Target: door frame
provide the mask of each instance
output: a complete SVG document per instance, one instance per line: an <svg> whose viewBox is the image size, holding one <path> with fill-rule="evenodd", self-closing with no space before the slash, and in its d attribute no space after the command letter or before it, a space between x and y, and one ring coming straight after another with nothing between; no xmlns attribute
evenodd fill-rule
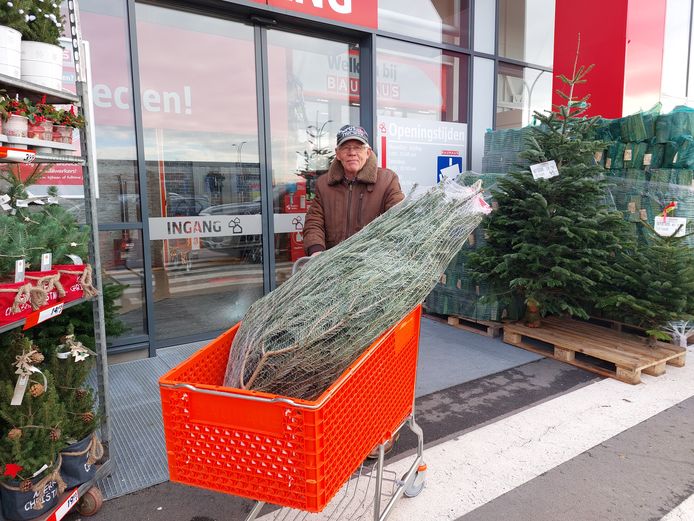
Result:
<svg viewBox="0 0 694 521"><path fill-rule="evenodd" d="M127 23L129 32L129 52L131 71L131 82L135 127L136 155L141 206L144 286L148 350L149 357L156 356L156 349L206 340L221 334L224 330L219 330L168 339L158 339L154 311L153 268L150 242L147 176L145 154L140 75L137 36L136 4L145 4L195 14L225 19L254 26L254 41L261 200L263 293L267 294L277 287L275 264L274 215L272 168L270 142L270 117L268 75L267 30L272 29L349 43L359 43L360 62L360 123L369 133L375 151L376 121L376 34L355 28L333 25L319 19L302 18L274 11L263 4L246 5L214 0L126 0Z"/></svg>

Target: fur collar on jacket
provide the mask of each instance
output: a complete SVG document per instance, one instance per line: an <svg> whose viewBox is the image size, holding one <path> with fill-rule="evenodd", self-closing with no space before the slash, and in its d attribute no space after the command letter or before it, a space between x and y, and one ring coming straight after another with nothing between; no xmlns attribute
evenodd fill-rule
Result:
<svg viewBox="0 0 694 521"><path fill-rule="evenodd" d="M372 151L363 168L357 173L356 180L363 183L372 184L376 184L378 167L376 155ZM344 169L342 164L339 160L334 159L331 164L328 173L328 185L335 185L341 182L345 177Z"/></svg>

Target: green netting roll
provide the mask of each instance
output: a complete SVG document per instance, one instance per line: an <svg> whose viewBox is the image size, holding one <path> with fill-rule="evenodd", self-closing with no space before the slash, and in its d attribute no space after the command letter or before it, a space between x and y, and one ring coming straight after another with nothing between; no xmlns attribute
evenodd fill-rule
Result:
<svg viewBox="0 0 694 521"><path fill-rule="evenodd" d="M682 169L677 172L677 178L674 182L679 185L690 187L694 187L694 171L686 169Z"/></svg>
<svg viewBox="0 0 694 521"><path fill-rule="evenodd" d="M637 113L620 119L620 129L622 141L629 142L639 142L648 138L642 114L643 113Z"/></svg>
<svg viewBox="0 0 694 521"><path fill-rule="evenodd" d="M664 144L668 142L670 138L671 116L670 114L665 114L657 117L655 125L655 138L657 143Z"/></svg>
<svg viewBox="0 0 694 521"><path fill-rule="evenodd" d="M611 143L610 144L608 150L608 158L606 161L606 168L610 169L619 170L623 168L624 164L624 153L626 145L620 141L616 141Z"/></svg>
<svg viewBox="0 0 694 521"><path fill-rule="evenodd" d="M652 142L648 145L646 154L650 154L650 164L646 165L644 160L644 166L648 166L651 168L659 168L662 166L664 158L665 144Z"/></svg>
<svg viewBox="0 0 694 521"><path fill-rule="evenodd" d="M665 146L662 167L667 168L673 168L674 164L678 150L678 144L674 141L668 141L663 145Z"/></svg>
<svg viewBox="0 0 694 521"><path fill-rule="evenodd" d="M684 134L690 134L690 130L689 115L685 112L672 112L671 117L670 136L670 140L673 140L680 136Z"/></svg>

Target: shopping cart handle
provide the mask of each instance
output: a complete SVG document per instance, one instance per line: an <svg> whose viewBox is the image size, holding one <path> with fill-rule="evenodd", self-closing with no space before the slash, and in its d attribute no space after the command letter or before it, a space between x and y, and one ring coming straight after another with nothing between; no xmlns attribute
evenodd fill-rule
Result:
<svg viewBox="0 0 694 521"><path fill-rule="evenodd" d="M291 274L293 275L303 268L306 263L311 260L312 256L305 256L296 260L293 265Z"/></svg>

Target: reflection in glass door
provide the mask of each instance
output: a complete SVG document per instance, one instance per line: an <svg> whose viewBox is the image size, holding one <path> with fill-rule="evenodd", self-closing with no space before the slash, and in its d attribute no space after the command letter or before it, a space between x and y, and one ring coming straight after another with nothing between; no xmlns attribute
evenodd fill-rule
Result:
<svg viewBox="0 0 694 521"><path fill-rule="evenodd" d="M277 30L267 30L269 102L274 219L276 280L279 285L290 275L292 262L304 255L301 230L306 211L313 197L312 189L317 177L326 173L334 154L336 131L347 123L359 124L360 85L359 80L359 48L357 43L340 42Z"/></svg>
<svg viewBox="0 0 694 521"><path fill-rule="evenodd" d="M240 23L143 4L137 4L137 33L148 199L153 308L155 338L158 345L206 335L228 328L241 318L251 303L263 294L260 168L255 67L254 28Z"/></svg>

